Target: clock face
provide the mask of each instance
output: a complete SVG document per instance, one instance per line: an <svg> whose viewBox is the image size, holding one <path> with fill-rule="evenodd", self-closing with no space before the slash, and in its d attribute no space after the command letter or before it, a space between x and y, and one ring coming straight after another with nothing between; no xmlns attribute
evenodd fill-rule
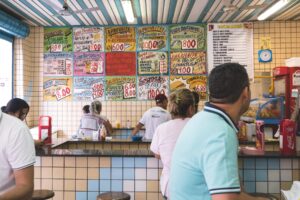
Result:
<svg viewBox="0 0 300 200"><path fill-rule="evenodd" d="M272 52L269 50L260 50L259 53L259 61L262 62L270 62L272 59Z"/></svg>

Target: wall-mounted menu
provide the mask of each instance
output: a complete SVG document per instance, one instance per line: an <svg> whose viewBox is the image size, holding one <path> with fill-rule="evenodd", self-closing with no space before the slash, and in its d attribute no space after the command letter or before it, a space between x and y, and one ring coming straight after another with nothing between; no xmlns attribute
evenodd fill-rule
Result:
<svg viewBox="0 0 300 200"><path fill-rule="evenodd" d="M208 24L208 52L210 52L208 55L208 70L210 71L216 66L220 64L231 62L239 63L245 67L248 73L249 78L253 79L254 75L253 54L253 23L236 23Z"/></svg>
<svg viewBox="0 0 300 200"><path fill-rule="evenodd" d="M170 92L182 88L186 88L199 93L200 99L205 100L207 95L206 96L207 90L207 77L205 76L171 76L170 79Z"/></svg>
<svg viewBox="0 0 300 200"><path fill-rule="evenodd" d="M94 52L84 52L86 53L76 52L78 53L74 53L74 75L78 75L82 76L84 75L95 76L104 75L104 53Z"/></svg>
<svg viewBox="0 0 300 200"><path fill-rule="evenodd" d="M143 77L139 77L138 80L138 99L141 100L150 100L154 99L156 95L162 93L167 95L169 92L169 77L167 76L145 76Z"/></svg>
<svg viewBox="0 0 300 200"><path fill-rule="evenodd" d="M105 33L106 39L105 50L108 51L135 51L136 49L136 42L135 27L123 26L118 26L114 27L111 27L105 28Z"/></svg>
<svg viewBox="0 0 300 200"><path fill-rule="evenodd" d="M71 52L72 50L72 28L45 28L44 31L44 52L49 52L53 53L62 52Z"/></svg>
<svg viewBox="0 0 300 200"><path fill-rule="evenodd" d="M134 52L110 52L106 53L106 75L109 76L127 76L136 75L136 53Z"/></svg>
<svg viewBox="0 0 300 200"><path fill-rule="evenodd" d="M59 78L55 77L44 77L43 84L43 97L45 101L59 101L63 99L69 101L72 99L72 78L70 77L63 77Z"/></svg>
<svg viewBox="0 0 300 200"><path fill-rule="evenodd" d="M103 51L104 49L104 34L103 27L90 27L88 28L74 28L73 30L73 34L74 52L86 52L99 51Z"/></svg>
<svg viewBox="0 0 300 200"><path fill-rule="evenodd" d="M136 99L136 78L135 76L129 77L131 76L126 77L122 76L124 77L106 77L106 88L105 92L106 100L127 100Z"/></svg>
<svg viewBox="0 0 300 200"><path fill-rule="evenodd" d="M138 50L140 51L159 50L167 50L167 33L167 27L165 26L145 26L143 27L138 27L137 31L138 33L137 38L138 36Z"/></svg>
<svg viewBox="0 0 300 200"><path fill-rule="evenodd" d="M171 25L170 28L170 49L173 50L177 51L186 50L206 50L206 25L202 24L199 24L195 25Z"/></svg>
<svg viewBox="0 0 300 200"><path fill-rule="evenodd" d="M43 72L44 76L72 76L73 66L73 55L70 53L45 53L44 55Z"/></svg>
<svg viewBox="0 0 300 200"><path fill-rule="evenodd" d="M79 77L74 77L74 81L73 86L74 87L73 94L73 100L82 101L91 101L95 99L102 100L104 100L104 78L102 77L87 77L81 76Z"/></svg>
<svg viewBox="0 0 300 200"><path fill-rule="evenodd" d="M201 51L184 51L182 52L171 52L171 65L170 69L172 75L184 75L201 74L205 74L206 72L206 53Z"/></svg>
<svg viewBox="0 0 300 200"><path fill-rule="evenodd" d="M146 51L148 52L139 52L138 55L138 74L141 75L152 75L167 74L168 72L168 56L167 52L152 52Z"/></svg>

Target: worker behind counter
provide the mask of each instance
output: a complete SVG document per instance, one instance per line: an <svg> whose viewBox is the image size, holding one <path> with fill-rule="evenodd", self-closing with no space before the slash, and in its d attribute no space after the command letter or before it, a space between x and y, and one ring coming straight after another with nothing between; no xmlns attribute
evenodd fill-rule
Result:
<svg viewBox="0 0 300 200"><path fill-rule="evenodd" d="M156 106L149 109L145 112L140 120L132 132L132 135L136 135L144 125L145 127L145 135L142 137L145 139L152 139L156 128L160 124L170 120L171 119L171 115L170 114L166 109L167 109L168 101L167 97L163 94L158 94L155 98Z"/></svg>

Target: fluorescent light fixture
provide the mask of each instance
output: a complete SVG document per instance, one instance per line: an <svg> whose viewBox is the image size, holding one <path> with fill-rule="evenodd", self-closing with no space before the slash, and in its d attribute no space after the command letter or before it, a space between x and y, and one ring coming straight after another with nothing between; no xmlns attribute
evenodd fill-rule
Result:
<svg viewBox="0 0 300 200"><path fill-rule="evenodd" d="M257 19L260 20L264 20L268 18L270 16L275 13L282 8L287 4L289 0L280 0L272 6L260 15L259 15Z"/></svg>
<svg viewBox="0 0 300 200"><path fill-rule="evenodd" d="M123 8L123 9L125 13L126 18L128 23L133 23L135 20L133 10L132 4L131 0L123 0L121 1Z"/></svg>

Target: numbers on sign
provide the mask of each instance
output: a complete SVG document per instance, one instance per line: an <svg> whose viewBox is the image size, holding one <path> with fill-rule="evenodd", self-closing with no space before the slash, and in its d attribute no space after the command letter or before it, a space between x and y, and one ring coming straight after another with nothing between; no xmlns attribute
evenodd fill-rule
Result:
<svg viewBox="0 0 300 200"><path fill-rule="evenodd" d="M51 52L62 52L62 51L63 47L62 49L63 45L61 44L51 44L50 51Z"/></svg>
<svg viewBox="0 0 300 200"><path fill-rule="evenodd" d="M182 67L178 68L178 74L192 74L192 67L188 66L186 67Z"/></svg>
<svg viewBox="0 0 300 200"><path fill-rule="evenodd" d="M71 91L69 87L64 87L66 88L62 88L58 90L57 89L55 94L56 94L57 101L58 100L60 100L70 95L71 95Z"/></svg>
<svg viewBox="0 0 300 200"><path fill-rule="evenodd" d="M206 92L206 86L204 85L196 85L194 89L196 92Z"/></svg>
<svg viewBox="0 0 300 200"><path fill-rule="evenodd" d="M197 41L194 39L184 39L186 40L182 40L182 49L196 49L197 47Z"/></svg>
<svg viewBox="0 0 300 200"><path fill-rule="evenodd" d="M165 94L165 92L162 88L160 91L158 87L157 89L149 89L148 92L148 99L153 99L159 94Z"/></svg>
<svg viewBox="0 0 300 200"><path fill-rule="evenodd" d="M103 96L104 92L104 88L103 84L99 83L97 83L92 86L93 95L93 99L98 98Z"/></svg>
<svg viewBox="0 0 300 200"><path fill-rule="evenodd" d="M90 51L100 51L101 49L101 44L91 44L90 47Z"/></svg>
<svg viewBox="0 0 300 200"><path fill-rule="evenodd" d="M112 51L125 51L125 44L123 43L113 43L112 46Z"/></svg>
<svg viewBox="0 0 300 200"><path fill-rule="evenodd" d="M136 96L136 91L135 84L131 83L127 83L123 85L124 94L124 98L132 98Z"/></svg>
<svg viewBox="0 0 300 200"><path fill-rule="evenodd" d="M143 43L143 50L157 50L158 48L158 41L154 40L144 40Z"/></svg>

